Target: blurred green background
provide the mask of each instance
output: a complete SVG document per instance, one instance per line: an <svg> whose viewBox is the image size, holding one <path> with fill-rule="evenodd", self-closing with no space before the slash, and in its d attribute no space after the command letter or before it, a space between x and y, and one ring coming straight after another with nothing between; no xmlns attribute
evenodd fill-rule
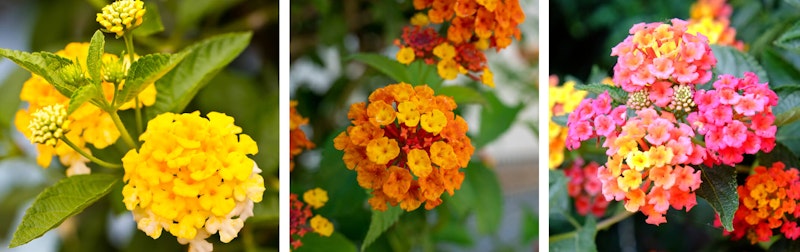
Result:
<svg viewBox="0 0 800 252"><path fill-rule="evenodd" d="M253 39L242 54L208 83L191 102L185 112L199 111L204 115L212 111L222 112L235 117L235 123L256 140L259 146L259 153L253 157L263 171L267 189L262 202L256 205L254 217L250 218L237 239L228 244L222 244L216 235L209 238L215 245L216 251L241 251L247 249L278 250L278 141L279 137L278 98L278 0L245 1L241 0L223 1L210 0L182 1L146 0L148 11L158 11L165 30L147 37L136 36L134 40L137 55L159 52L176 52L193 43L213 35L237 31L253 31ZM37 240L14 249L7 249L9 241L24 211L38 193L65 176L63 167L56 161L46 170L35 164L35 149L13 126L13 113L27 105L19 101L19 91L30 74L6 59L0 59L0 251L143 251L167 251L186 250L172 235L166 233L157 240L153 240L137 229L130 214L121 203L121 184L108 196ZM87 42L100 25L95 22L95 14L110 1L96 0L44 0L38 1L6 0L0 2L0 47L26 51L59 51L70 42ZM120 54L124 47L123 40L106 35L106 53ZM112 146L103 150L93 150L99 157L120 158L124 153ZM123 121L134 118L131 112L121 114Z"/></svg>

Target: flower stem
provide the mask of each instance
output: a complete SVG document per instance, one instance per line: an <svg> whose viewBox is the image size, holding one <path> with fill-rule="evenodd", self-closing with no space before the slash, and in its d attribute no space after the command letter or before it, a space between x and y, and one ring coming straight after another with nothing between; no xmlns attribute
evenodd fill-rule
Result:
<svg viewBox="0 0 800 252"><path fill-rule="evenodd" d="M132 148L138 149L138 145L136 143L132 138L125 127L116 111L109 112L110 117L111 116L114 123L117 128L120 132L121 136L126 143L127 144Z"/></svg>
<svg viewBox="0 0 800 252"><path fill-rule="evenodd" d="M139 99L137 95L134 99L135 102L134 109L135 107L136 130L137 137L138 136L142 134L143 127L142 122L142 117Z"/></svg>
<svg viewBox="0 0 800 252"><path fill-rule="evenodd" d="M122 168L121 164L110 163L99 159L86 152L77 146L73 143L65 136L59 139L61 140L77 152L91 161L101 166L108 168Z"/></svg>
<svg viewBox="0 0 800 252"><path fill-rule="evenodd" d="M134 60L134 52L133 39L133 35L131 34L125 34L124 33L123 38L125 42L126 48L128 54L128 58L131 65L132 64Z"/></svg>
<svg viewBox="0 0 800 252"><path fill-rule="evenodd" d="M598 223L596 227L597 231L606 229L620 221L621 221L633 215L635 212L623 211L613 216ZM552 244L554 242L574 237L578 232L578 230L573 231L556 235L549 238L549 242Z"/></svg>

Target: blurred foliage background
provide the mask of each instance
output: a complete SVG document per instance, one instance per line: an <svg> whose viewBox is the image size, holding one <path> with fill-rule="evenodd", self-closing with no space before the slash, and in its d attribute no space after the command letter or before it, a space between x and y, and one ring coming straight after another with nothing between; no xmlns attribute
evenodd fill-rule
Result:
<svg viewBox="0 0 800 252"><path fill-rule="evenodd" d="M538 179L536 166L538 158L537 126L538 110L538 1L520 0L526 19L520 26L523 38L500 52L486 51L490 66L495 75L496 89L490 89L463 76L442 86L461 85L477 91L458 107L458 112L467 120L476 150L469 167L463 170L467 175L463 186L453 197L443 196L445 203L431 211L419 210L403 214L397 224L379 238L368 250L387 251L398 248L417 249L484 251L517 251L535 248L538 229ZM357 185L355 172L346 169L342 160L342 152L334 149L332 139L350 124L346 116L351 103L365 101L372 90L397 82L374 68L351 58L353 54L366 53L380 54L393 61L398 48L392 42L400 37L414 12L413 1L321 0L297 0L290 4L290 47L291 53L290 98L298 101L298 113L309 119L309 124L302 128L317 147L298 156L291 177L291 192L300 195L307 190L318 187L328 191L329 201L325 206L313 211L333 221L336 233L331 237L320 237L315 234L307 234L300 250L313 251L318 244L325 251L351 247L363 241L371 222L367 191Z"/></svg>
<svg viewBox="0 0 800 252"><path fill-rule="evenodd" d="M278 245L278 134L278 0L241 1L216 1L212 0L182 1L150 0L145 2L149 12L158 11L165 30L149 36L137 36L134 41L139 55L157 52L176 52L201 39L227 32L250 30L254 32L250 45L236 60L212 79L188 105L186 112L199 111L204 115L212 111L222 112L234 117L237 125L256 140L260 151L254 158L263 171L267 189L262 202L256 205L255 216L248 220L238 239L223 245L214 236L208 241L217 241L214 247L219 251L241 251L247 249L276 250ZM27 207L42 189L64 177L64 169L56 161L47 170L35 164L35 150L13 125L14 112L27 105L20 103L19 92L24 81L30 77L29 73L5 59L0 59L0 251L5 251L19 220ZM9 0L0 2L0 47L28 51L59 51L70 42L88 42L92 35L100 26L95 20L95 14L109 1L99 0L42 0L38 1ZM39 239L9 251L111 251L115 250L136 251L169 251L184 250L185 246L178 244L170 234L163 234L159 240L153 240L137 229L132 217L122 204L121 183L115 192ZM109 35L106 39L106 52L118 54L124 49L124 42ZM122 157L121 149L111 147L103 150L92 150L99 156ZM123 121L131 121L134 115L122 113Z"/></svg>

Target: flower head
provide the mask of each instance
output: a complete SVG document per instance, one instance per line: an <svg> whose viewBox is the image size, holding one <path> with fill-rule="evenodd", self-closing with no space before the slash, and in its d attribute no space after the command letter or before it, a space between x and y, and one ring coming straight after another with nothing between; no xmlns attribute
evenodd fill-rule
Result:
<svg viewBox="0 0 800 252"><path fill-rule="evenodd" d="M551 81L549 89L549 108L550 118L557 116L563 116L573 111L578 105L581 100L587 95L587 91L578 90L574 89L575 81L566 81L563 85L557 86L558 82L557 77L551 75ZM556 123L551 120L549 126L549 143L550 149L549 168L554 169L562 164L564 159L565 143L567 135L567 128Z"/></svg>
<svg viewBox="0 0 800 252"><path fill-rule="evenodd" d="M333 224L325 217L318 215L313 215L311 209L313 204L315 209L322 207L327 199L327 191L318 188L304 192L303 201L299 200L296 194L290 194L291 205L290 216L290 243L293 249L299 248L302 244L301 238L308 232L314 232L327 237L331 235L333 231ZM324 196L324 200L321 200L322 196Z"/></svg>
<svg viewBox="0 0 800 252"><path fill-rule="evenodd" d="M703 34L708 38L710 44L717 44L721 45L732 46L740 50L744 50L744 43L735 39L736 29L730 26L730 19L732 12L732 7L723 0L699 0L695 3L693 3L690 9L690 17L687 32L693 34Z"/></svg>
<svg viewBox="0 0 800 252"><path fill-rule="evenodd" d="M600 180L596 174L600 165L594 162L590 162L589 164L583 165L583 160L577 159L572 166L564 171L569 180L567 187L569 196L575 199L575 208L579 214L584 215L592 214L599 218L605 215L606 209L610 202L601 193L602 185Z"/></svg>
<svg viewBox="0 0 800 252"><path fill-rule="evenodd" d="M207 115L208 119L199 116L199 112L182 114L164 113L148 122L147 130L139 137L143 144L139 150L131 150L122 159L125 171L123 192L126 209L131 210L140 230L157 239L165 229L183 244L190 243L190 248L210 245L204 238L219 232L221 242L227 242L236 237L245 220L252 215L253 204L262 200L264 181L255 162L246 156L258 153L258 148L252 138L245 134L241 134L242 129L234 124L234 118L213 111Z"/></svg>
<svg viewBox="0 0 800 252"><path fill-rule="evenodd" d="M296 109L297 101L291 101L290 104L290 161L290 172L294 167L294 157L302 153L304 149L311 149L315 147L315 144L308 139L304 131L300 127L308 123L308 119L299 114Z"/></svg>
<svg viewBox="0 0 800 252"><path fill-rule="evenodd" d="M69 130L69 122L67 119L67 112L63 105L59 104L55 104L38 110L32 114L32 118L28 127L31 132L31 142L35 143L48 145L53 147L56 145L60 138L64 137Z"/></svg>
<svg viewBox="0 0 800 252"><path fill-rule="evenodd" d="M773 234L773 230L777 230L785 235L789 239L796 240L800 234L800 229L797 225L797 219L800 215L800 179L797 168L786 168L782 162L778 162L769 167L758 166L754 169L755 173L747 177L744 185L740 185L737 189L739 196L739 206L733 217L733 231L725 234L732 234L735 240L745 237L752 243L770 240ZM717 224L719 224L719 217L717 217Z"/></svg>
<svg viewBox="0 0 800 252"><path fill-rule="evenodd" d="M141 25L146 10L142 1L138 0L119 0L102 8L102 12L97 14L96 21L102 25L107 33L115 33L117 37L123 36L126 32L131 31Z"/></svg>
<svg viewBox="0 0 800 252"><path fill-rule="evenodd" d="M431 209L442 202L440 196L445 191L451 194L460 187L464 174L457 170L467 166L474 149L466 134L468 127L464 119L452 112L456 105L452 98L444 96L435 96L433 90L426 86L413 87L405 82L377 89L369 97L369 104L363 103L353 104L348 115L353 125L334 139L334 147L345 152L343 159L348 169L355 169L358 174L358 182L362 187L372 190L373 197L369 200L374 209L385 210L387 202L394 206L400 204L401 208L411 212L425 202L426 209Z"/></svg>

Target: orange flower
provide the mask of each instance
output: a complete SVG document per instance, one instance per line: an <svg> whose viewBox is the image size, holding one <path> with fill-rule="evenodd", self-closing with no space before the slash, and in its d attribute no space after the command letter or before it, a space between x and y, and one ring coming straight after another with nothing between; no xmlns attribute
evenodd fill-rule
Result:
<svg viewBox="0 0 800 252"><path fill-rule="evenodd" d="M357 179L360 186L370 190L373 196L368 202L374 209L384 211L387 207L386 203L411 211L425 203L426 209L431 209L442 203L440 197L444 190L451 194L461 186L464 174L458 170L467 166L474 149L466 134L468 127L464 119L452 112L456 105L452 98L444 96L435 96L432 89L426 86L413 87L405 83L391 85L375 90L369 97L369 103L356 103L352 105L348 115L353 125L334 139L334 147L345 152L342 158L348 169L355 170L358 174Z"/></svg>
<svg viewBox="0 0 800 252"><path fill-rule="evenodd" d="M311 149L315 147L314 143L308 140L304 132L299 127L308 123L308 119L303 117L296 111L297 101L290 101L290 172L294 167L294 157L300 154L305 149Z"/></svg>

